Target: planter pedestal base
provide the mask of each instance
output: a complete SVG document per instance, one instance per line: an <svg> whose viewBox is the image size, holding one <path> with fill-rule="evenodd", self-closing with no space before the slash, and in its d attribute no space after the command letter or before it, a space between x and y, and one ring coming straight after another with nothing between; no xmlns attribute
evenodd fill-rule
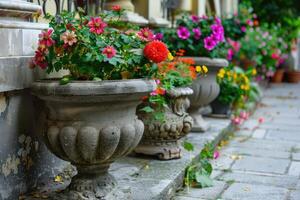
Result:
<svg viewBox="0 0 300 200"><path fill-rule="evenodd" d="M190 112L189 110L190 115L193 119L194 121L193 126L191 131L194 132L203 132L207 131L210 127L210 124L206 121L204 120L200 111L201 110L194 110L196 111L191 110Z"/></svg>
<svg viewBox="0 0 300 200"><path fill-rule="evenodd" d="M177 159L181 158L181 149L176 141L172 142L168 142L164 144L140 144L135 150L136 153L147 155L157 156L158 159L163 160Z"/></svg>

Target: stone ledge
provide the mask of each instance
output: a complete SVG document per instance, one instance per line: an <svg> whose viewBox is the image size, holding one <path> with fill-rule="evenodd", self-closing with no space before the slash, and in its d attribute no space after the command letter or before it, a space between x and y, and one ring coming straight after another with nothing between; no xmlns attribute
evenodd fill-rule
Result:
<svg viewBox="0 0 300 200"><path fill-rule="evenodd" d="M210 130L204 133L190 133L187 137L188 141L192 142L195 147L195 151L191 154L183 150L183 158L176 160L163 161L155 160L149 157L136 157L133 155L128 156L113 163L109 171L114 175L118 182L118 187L122 189L130 188L129 192L132 200L153 200L170 199L183 184L184 176L186 167L191 163L192 157L198 154L206 142L212 141L216 144L227 134L233 131L233 128L230 123L230 119L217 119L207 118L206 120L215 125ZM70 180L65 180L63 184L52 182L44 187L39 189L38 192L47 196L55 193L55 191L63 189L68 185ZM26 199L31 199L29 194Z"/></svg>

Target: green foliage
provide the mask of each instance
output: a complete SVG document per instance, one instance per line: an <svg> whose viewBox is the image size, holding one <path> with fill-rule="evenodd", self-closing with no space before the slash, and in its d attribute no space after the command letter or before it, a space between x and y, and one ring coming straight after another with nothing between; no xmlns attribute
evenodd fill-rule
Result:
<svg viewBox="0 0 300 200"><path fill-rule="evenodd" d="M193 161L191 165L187 167L185 178L185 184L188 186L204 188L205 187L209 187L213 185L213 181L210 177L211 174L213 169L211 164L210 162L214 157L214 145L211 143L206 143L204 147L201 151L199 155ZM184 144L184 148L188 151L193 151L194 149L193 145L185 140Z"/></svg>

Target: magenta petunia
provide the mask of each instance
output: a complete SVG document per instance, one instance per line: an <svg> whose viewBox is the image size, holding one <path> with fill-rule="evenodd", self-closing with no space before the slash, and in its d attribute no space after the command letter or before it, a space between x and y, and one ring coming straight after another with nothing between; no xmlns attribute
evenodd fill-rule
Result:
<svg viewBox="0 0 300 200"><path fill-rule="evenodd" d="M194 38L197 40L199 40L201 36L202 33L201 32L200 28L193 28L192 30L194 34Z"/></svg>
<svg viewBox="0 0 300 200"><path fill-rule="evenodd" d="M191 19L194 23L198 23L200 21L200 17L196 15L191 15L190 19L191 17Z"/></svg>
<svg viewBox="0 0 300 200"><path fill-rule="evenodd" d="M177 29L177 34L179 38L185 40L189 38L190 37L190 33L188 29L188 28L181 26Z"/></svg>
<svg viewBox="0 0 300 200"><path fill-rule="evenodd" d="M214 48L217 44L213 37L209 36L205 38L204 39L204 45L205 49L207 49L209 51L213 50Z"/></svg>

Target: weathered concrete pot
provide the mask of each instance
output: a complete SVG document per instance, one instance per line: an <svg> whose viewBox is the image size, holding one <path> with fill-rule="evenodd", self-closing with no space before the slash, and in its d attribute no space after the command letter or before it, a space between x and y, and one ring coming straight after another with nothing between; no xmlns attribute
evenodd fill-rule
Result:
<svg viewBox="0 0 300 200"><path fill-rule="evenodd" d="M47 118L43 135L45 142L50 150L57 156L62 159L70 162L77 168L78 174L72 178L71 183L64 193L67 199L84 199L83 196L88 199L94 199L103 198L115 187L116 183L115 179L108 173L108 169L111 163L117 159L124 156L133 150L138 144L143 135L144 127L143 122L136 117L136 108L141 102L141 98L155 89L155 82L139 79L135 80L105 81L100 82L88 81L75 81L61 86L58 81L40 81L33 83L32 89L32 93L39 98L44 101Z"/></svg>
<svg viewBox="0 0 300 200"><path fill-rule="evenodd" d="M137 111L139 118L143 121L145 125L145 129L143 137L139 145L135 150L136 153L140 154L156 156L158 159L165 160L176 159L181 157L181 149L177 141L189 133L193 125L193 120L186 111L190 104L188 97L194 92L190 88L186 87L183 88L177 88L167 92L170 99L170 104L165 108L164 113L164 121L158 121L153 119L153 115L142 112L138 110Z"/></svg>
<svg viewBox="0 0 300 200"><path fill-rule="evenodd" d="M228 61L224 59L220 59L216 58L214 59L203 57L192 57L195 61L195 65L206 65L209 71L206 77L198 77L193 83L191 87L194 91L193 95L189 96L190 101L191 105L188 111L194 120L194 124L192 130L193 131L197 131L204 132L210 127L209 123L205 121L202 117L201 113L199 110L201 107L209 105L218 95L220 91L220 87L216 80L217 72L222 68L228 66Z"/></svg>

